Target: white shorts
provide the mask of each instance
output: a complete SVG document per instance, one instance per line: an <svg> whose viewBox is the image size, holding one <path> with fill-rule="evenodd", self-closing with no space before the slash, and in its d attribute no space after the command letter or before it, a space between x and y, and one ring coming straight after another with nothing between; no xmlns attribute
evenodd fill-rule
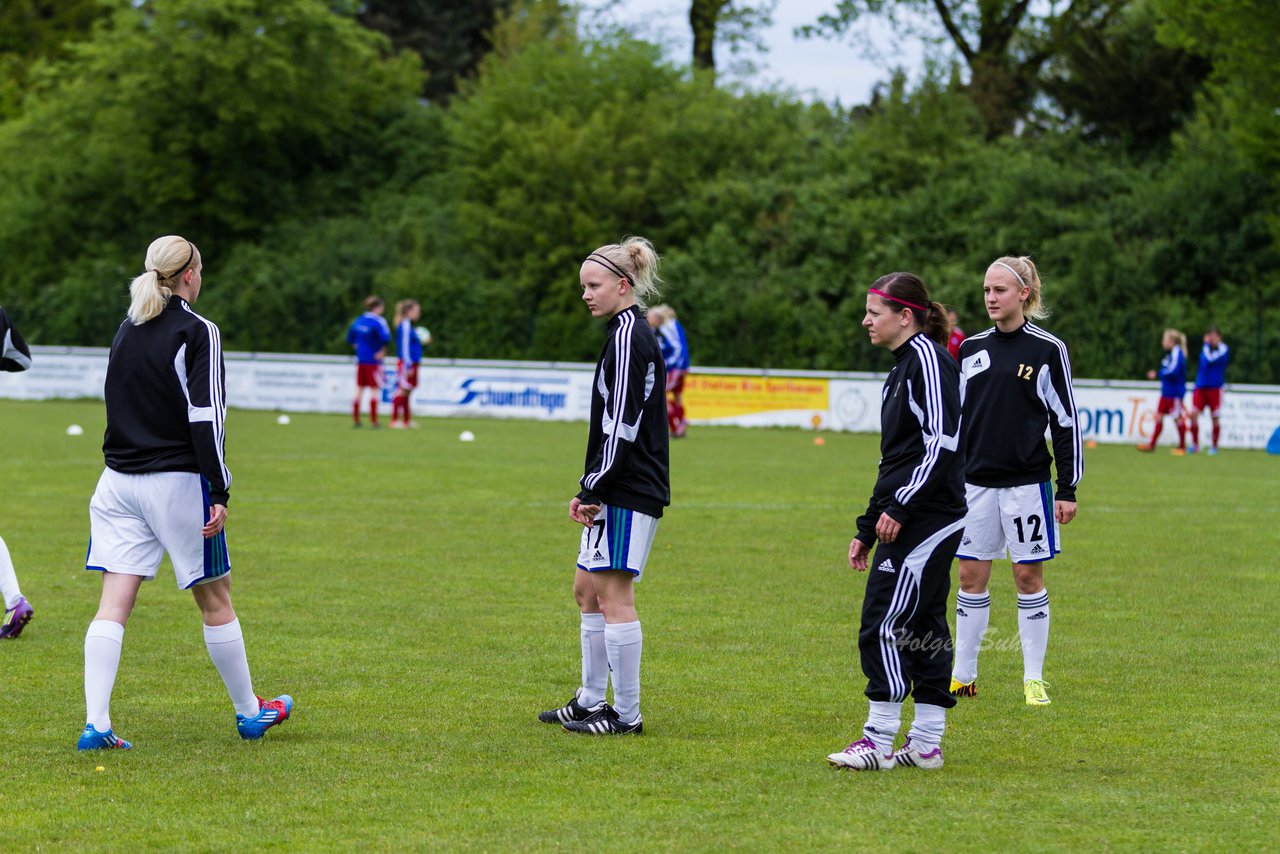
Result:
<svg viewBox="0 0 1280 854"><path fill-rule="evenodd" d="M966 484L966 500L968 507L961 544L957 552L957 558L983 561L1001 559L1008 555L1014 563L1032 563L1050 560L1061 551L1059 527L1054 514L1054 500L1050 483L1045 483L1003 488Z"/></svg>
<svg viewBox="0 0 1280 854"><path fill-rule="evenodd" d="M200 532L209 519L210 502L207 483L200 474L184 472L162 472L142 474L125 474L109 469L104 470L90 503L91 534L85 569L154 578L165 553L169 553L179 588L185 589L222 576L231 571L224 531L207 540Z"/></svg>
<svg viewBox="0 0 1280 854"><path fill-rule="evenodd" d="M606 570L624 570L633 574L637 582L641 579L658 525L659 519L636 511L604 504L595 518L593 526L583 530L577 564L579 569L591 572Z"/></svg>

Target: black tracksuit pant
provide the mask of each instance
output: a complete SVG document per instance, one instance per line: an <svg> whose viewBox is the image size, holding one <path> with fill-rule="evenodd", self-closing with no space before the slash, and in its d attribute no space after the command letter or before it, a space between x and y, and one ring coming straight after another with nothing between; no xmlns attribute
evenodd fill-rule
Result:
<svg viewBox="0 0 1280 854"><path fill-rule="evenodd" d="M866 696L873 701L904 702L909 692L917 702L950 708L957 703L948 690L953 658L953 645L947 622L947 603L950 586L950 568L963 534L963 517L918 513L903 526L895 542L878 544L869 563L859 636L861 664L868 681Z"/></svg>

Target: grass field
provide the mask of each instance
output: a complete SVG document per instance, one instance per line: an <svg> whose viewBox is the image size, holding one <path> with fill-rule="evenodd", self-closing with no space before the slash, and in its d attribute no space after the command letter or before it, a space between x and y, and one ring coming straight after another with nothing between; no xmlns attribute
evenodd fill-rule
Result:
<svg viewBox="0 0 1280 854"><path fill-rule="evenodd" d="M950 714L943 771L838 772L824 762L859 730L867 708L853 639L864 579L844 563L849 537L875 477L876 436L829 434L820 448L802 431L699 428L672 447L674 504L662 524L637 601L644 627L644 737L592 740L536 722L535 712L564 702L578 682L578 629L570 588L578 531L564 516L582 461L585 425L435 420L416 432L353 432L341 416L296 416L284 427L269 413L233 411L227 426L233 493L228 530L238 608L258 694L292 693L295 715L257 744L238 739L229 702L203 647L198 612L166 567L143 591L128 630L112 708L114 726L135 750L81 755L83 635L97 603L99 576L83 571L89 498L100 469L101 403L0 401L0 525L37 616L18 641L0 643L0 828L4 852L19 850L760 850L976 851L1273 850L1280 817L1277 749L1280 460L1255 451L1183 459L1106 446L1089 451L1078 519L1063 531L1067 551L1046 571L1054 624L1046 670L1054 704L1035 710L1022 704L1015 596L1006 563L993 574L992 648L982 656L982 694Z"/></svg>

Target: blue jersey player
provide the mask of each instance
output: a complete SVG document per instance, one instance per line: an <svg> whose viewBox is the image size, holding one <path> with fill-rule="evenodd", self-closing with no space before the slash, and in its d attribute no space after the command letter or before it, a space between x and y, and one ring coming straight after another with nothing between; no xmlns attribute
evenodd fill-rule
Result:
<svg viewBox="0 0 1280 854"><path fill-rule="evenodd" d="M371 424L374 429L378 428L378 398L383 385L382 360L391 337L390 327L384 317L385 302L374 294L365 300L365 312L353 321L347 332L347 341L354 347L357 361L357 386L352 408L354 427L361 427L362 398L366 389L370 389L369 408Z"/></svg>
<svg viewBox="0 0 1280 854"><path fill-rule="evenodd" d="M1225 383L1225 373L1229 359L1229 348L1223 341L1218 327L1210 326L1204 335L1203 344L1199 357L1191 408L1189 412L1192 443L1190 450L1194 453L1199 448L1199 415L1207 409L1212 419L1212 445L1206 450L1209 455L1217 454L1220 436L1220 415L1222 399L1222 390Z"/></svg>

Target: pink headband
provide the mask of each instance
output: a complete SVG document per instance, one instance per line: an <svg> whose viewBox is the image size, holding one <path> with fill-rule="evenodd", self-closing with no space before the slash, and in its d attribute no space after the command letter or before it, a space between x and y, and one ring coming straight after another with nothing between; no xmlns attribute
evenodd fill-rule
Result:
<svg viewBox="0 0 1280 854"><path fill-rule="evenodd" d="M875 294L885 299L902 304L911 308L927 313L929 309L911 302L898 298L876 288L870 288L869 293Z"/></svg>

